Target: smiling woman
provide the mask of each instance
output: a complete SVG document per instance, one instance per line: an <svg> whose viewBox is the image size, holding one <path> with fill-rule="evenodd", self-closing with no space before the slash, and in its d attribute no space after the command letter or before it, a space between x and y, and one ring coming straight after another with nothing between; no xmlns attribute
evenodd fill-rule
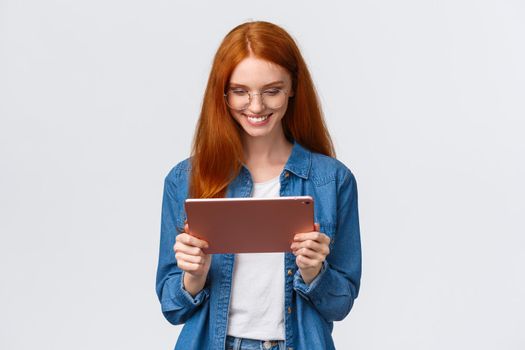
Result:
<svg viewBox="0 0 525 350"><path fill-rule="evenodd" d="M176 349L275 349L318 350L335 348L331 334L334 321L343 319L349 313L358 294L361 274L361 255L356 181L351 171L337 160L310 75L298 48L291 36L279 26L266 22L249 22L236 27L225 37L215 56L194 138L192 154L173 168L165 179L159 260L156 288L164 316L173 324L185 324L177 342ZM292 252L206 255L208 243L193 236L185 222L184 202L186 198L303 196L313 196L315 223L310 232L297 232L289 247Z"/></svg>
<svg viewBox="0 0 525 350"><path fill-rule="evenodd" d="M226 96L227 103L231 110L232 117L240 124L248 135L254 137L260 137L275 138L283 134L281 121L287 109L288 98L293 96L292 81L289 73L280 66L251 55L239 63L233 71Z"/></svg>

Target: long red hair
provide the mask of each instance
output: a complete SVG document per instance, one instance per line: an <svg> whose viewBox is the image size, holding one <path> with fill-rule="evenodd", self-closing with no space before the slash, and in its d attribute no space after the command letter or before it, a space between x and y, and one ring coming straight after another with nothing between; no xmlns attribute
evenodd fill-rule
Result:
<svg viewBox="0 0 525 350"><path fill-rule="evenodd" d="M224 94L234 68L244 59L251 55L269 61L286 69L292 77L292 88L295 94L290 100L282 122L285 137L290 141L294 140L311 151L334 157L335 152L331 138L325 124L319 101L309 72L298 47L291 36L283 28L268 22L259 21L245 23L236 27L227 34L218 49L214 59L204 96L202 108L194 136L191 161L192 167L190 182L190 198L211 198L224 197L229 183L239 174L243 161L243 148L241 140L242 129L230 115L224 99Z"/></svg>

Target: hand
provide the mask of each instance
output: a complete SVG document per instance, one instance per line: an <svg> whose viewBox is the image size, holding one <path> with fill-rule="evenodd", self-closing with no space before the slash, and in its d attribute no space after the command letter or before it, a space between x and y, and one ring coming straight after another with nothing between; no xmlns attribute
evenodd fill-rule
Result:
<svg viewBox="0 0 525 350"><path fill-rule="evenodd" d="M330 252L329 248L330 238L326 234L319 232L320 228L319 223L314 223L314 231L305 233L299 233L294 236L294 242L291 246L293 253L296 257L296 263L299 268L302 277L305 283L307 284L311 283L321 270L323 263Z"/></svg>
<svg viewBox="0 0 525 350"><path fill-rule="evenodd" d="M211 263L211 255L204 253L202 249L208 248L208 243L189 234L189 228L187 222L184 227L184 233L177 234L176 241L173 248L178 267L185 272L184 277L184 288L191 294L195 296L204 286Z"/></svg>

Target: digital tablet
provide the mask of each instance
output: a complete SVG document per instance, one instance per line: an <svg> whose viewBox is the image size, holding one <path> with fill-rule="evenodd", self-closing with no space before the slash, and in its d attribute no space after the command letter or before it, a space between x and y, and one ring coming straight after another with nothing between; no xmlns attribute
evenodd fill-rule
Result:
<svg viewBox="0 0 525 350"><path fill-rule="evenodd" d="M295 234L314 231L314 205L313 198L309 196L298 196L294 197L260 198L225 198L203 199L188 199L184 202L190 234L208 242L209 248L204 250L206 254L227 253L273 252L289 252Z"/></svg>

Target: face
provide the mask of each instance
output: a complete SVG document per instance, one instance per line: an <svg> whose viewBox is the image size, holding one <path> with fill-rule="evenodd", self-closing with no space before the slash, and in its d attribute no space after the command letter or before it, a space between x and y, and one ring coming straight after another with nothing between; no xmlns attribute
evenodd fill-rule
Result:
<svg viewBox="0 0 525 350"><path fill-rule="evenodd" d="M244 136L259 138L263 138L267 137L272 140L274 136L280 136L284 135L281 122L288 105L288 98L294 94L291 90L292 84L290 75L283 67L262 59L250 56L239 63L234 70L230 79L228 90L235 89L235 91L249 91L253 96L250 103L247 108L241 111L230 108L230 112L233 118L240 124L244 131ZM271 109L263 103L260 93L266 92L269 96L276 88L286 91L286 96L284 104L276 109Z"/></svg>

